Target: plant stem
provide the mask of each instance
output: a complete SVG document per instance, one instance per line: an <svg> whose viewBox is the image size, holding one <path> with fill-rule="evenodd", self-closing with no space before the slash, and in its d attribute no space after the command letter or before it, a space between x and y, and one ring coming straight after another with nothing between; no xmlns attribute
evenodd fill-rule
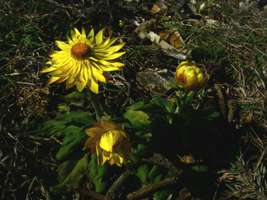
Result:
<svg viewBox="0 0 267 200"><path fill-rule="evenodd" d="M97 121L99 121L104 112L103 113L103 109L99 102L98 100L97 102L96 96L97 95L93 94L89 91L88 93L87 91L87 96L88 96L91 102L90 102L92 105L95 111Z"/></svg>

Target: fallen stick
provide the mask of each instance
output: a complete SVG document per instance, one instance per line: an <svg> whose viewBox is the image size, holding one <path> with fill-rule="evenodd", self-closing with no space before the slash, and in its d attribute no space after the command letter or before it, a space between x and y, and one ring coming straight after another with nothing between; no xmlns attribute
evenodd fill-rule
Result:
<svg viewBox="0 0 267 200"><path fill-rule="evenodd" d="M87 191L83 190L81 193L83 197L83 198L80 199L84 199L99 200L105 200L105 196L104 195L97 192L86 190Z"/></svg>
<svg viewBox="0 0 267 200"><path fill-rule="evenodd" d="M180 174L176 175L178 176L167 178L165 179L156 183L148 185L134 192L128 194L127 196L127 200L133 200L142 198L160 189L177 183L179 179Z"/></svg>
<svg viewBox="0 0 267 200"><path fill-rule="evenodd" d="M127 170L128 171L126 171L122 174L121 175L111 186L107 192L105 198L105 200L115 200L115 194L118 189L125 181L132 173L131 172Z"/></svg>

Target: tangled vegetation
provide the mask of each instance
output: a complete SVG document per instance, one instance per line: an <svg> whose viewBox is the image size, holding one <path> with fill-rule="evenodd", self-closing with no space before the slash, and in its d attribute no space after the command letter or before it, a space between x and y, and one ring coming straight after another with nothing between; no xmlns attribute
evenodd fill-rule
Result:
<svg viewBox="0 0 267 200"><path fill-rule="evenodd" d="M116 200L153 199L157 200L256 199L262 200L267 198L266 164L267 156L266 86L267 80L267 26L266 9L255 1L227 1L211 0L207 1L161 0L122 0L118 1L102 0L65 1L55 0L33 1L8 0L0 2L0 174L0 199L77 199Z"/></svg>

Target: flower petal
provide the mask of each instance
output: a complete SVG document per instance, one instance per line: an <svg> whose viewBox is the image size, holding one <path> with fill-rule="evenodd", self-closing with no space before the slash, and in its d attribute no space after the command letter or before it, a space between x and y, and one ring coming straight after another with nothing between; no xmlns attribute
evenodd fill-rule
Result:
<svg viewBox="0 0 267 200"><path fill-rule="evenodd" d="M46 68L42 70L41 69L41 73L46 73L54 71L58 68L54 67L49 67L47 68Z"/></svg>
<svg viewBox="0 0 267 200"><path fill-rule="evenodd" d="M97 61L103 65L108 68L111 67L116 67L118 70L119 68L124 66L124 64L119 62L113 62L102 60Z"/></svg>
<svg viewBox="0 0 267 200"><path fill-rule="evenodd" d="M96 35L95 39L96 45L98 45L102 43L103 41L103 33L104 29L103 29L99 31Z"/></svg>
<svg viewBox="0 0 267 200"><path fill-rule="evenodd" d="M86 41L86 37L87 39L86 34L86 33L84 28L82 28L81 36L81 40Z"/></svg>
<svg viewBox="0 0 267 200"><path fill-rule="evenodd" d="M50 77L48 81L48 83L49 85L59 80L61 77Z"/></svg>
<svg viewBox="0 0 267 200"><path fill-rule="evenodd" d="M90 128L89 128L85 130L87 135L90 137L95 137L99 135L100 137L103 131L104 133L104 129L100 127L92 127Z"/></svg>
<svg viewBox="0 0 267 200"><path fill-rule="evenodd" d="M94 39L94 29L91 29L91 32L90 30L89 34L87 38L89 39L90 43L92 43Z"/></svg>
<svg viewBox="0 0 267 200"><path fill-rule="evenodd" d="M111 130L109 131L108 131L104 134L102 136L99 143L99 146L103 149L108 152L113 152L114 146L119 142L123 140L123 135L122 135L120 130Z"/></svg>
<svg viewBox="0 0 267 200"><path fill-rule="evenodd" d="M118 51L122 48L124 48L122 47L126 44L125 43L121 43L121 44L110 47L105 51L109 54L112 54Z"/></svg>
<svg viewBox="0 0 267 200"><path fill-rule="evenodd" d="M82 66L80 66L80 71L78 76L78 80L77 81L76 86L79 92L81 92L85 87L87 83L86 73L84 69L86 68Z"/></svg>
<svg viewBox="0 0 267 200"><path fill-rule="evenodd" d="M99 86L97 82L93 79L91 79L90 88L93 93L98 94L99 92Z"/></svg>
<svg viewBox="0 0 267 200"><path fill-rule="evenodd" d="M97 69L96 68L92 68L93 75L95 79L101 82L106 83L106 79L102 72L101 72Z"/></svg>
<svg viewBox="0 0 267 200"><path fill-rule="evenodd" d="M115 53L103 58L103 60L112 60L120 57L126 53L127 52L117 52L119 53Z"/></svg>
<svg viewBox="0 0 267 200"><path fill-rule="evenodd" d="M120 167L121 167L124 161L124 158L118 154L117 153L113 153L111 159L109 161L110 165L114 165L115 164Z"/></svg>
<svg viewBox="0 0 267 200"><path fill-rule="evenodd" d="M108 48L118 40L117 38L110 38L112 39L108 38L106 41L101 44L100 44L96 46L95 47L96 52L97 50L102 49Z"/></svg>
<svg viewBox="0 0 267 200"><path fill-rule="evenodd" d="M62 41L58 41L57 39L56 44L61 50L69 50L70 48L70 46L66 43Z"/></svg>
<svg viewBox="0 0 267 200"><path fill-rule="evenodd" d="M74 78L70 76L69 79L66 80L66 89L68 89L74 86L75 84L75 79Z"/></svg>

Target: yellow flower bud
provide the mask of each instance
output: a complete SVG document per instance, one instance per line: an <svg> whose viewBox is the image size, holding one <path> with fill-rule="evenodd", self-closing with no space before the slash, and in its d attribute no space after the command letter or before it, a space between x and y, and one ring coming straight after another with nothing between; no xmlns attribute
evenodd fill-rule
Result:
<svg viewBox="0 0 267 200"><path fill-rule="evenodd" d="M201 68L197 67L198 66L194 64L189 62L190 61L182 61L178 66L176 70L176 78L178 85L179 85L183 88L191 90L195 90L201 88L208 79L208 74L204 72Z"/></svg>
<svg viewBox="0 0 267 200"><path fill-rule="evenodd" d="M86 132L89 137L86 142L85 145L86 147L90 148L92 153L96 152L99 164L102 165L106 162L107 162L111 165L116 164L117 166L121 166L125 162L129 155L131 147L128 138L126 134L121 128L120 126L114 123L102 121L94 126L86 130Z"/></svg>

